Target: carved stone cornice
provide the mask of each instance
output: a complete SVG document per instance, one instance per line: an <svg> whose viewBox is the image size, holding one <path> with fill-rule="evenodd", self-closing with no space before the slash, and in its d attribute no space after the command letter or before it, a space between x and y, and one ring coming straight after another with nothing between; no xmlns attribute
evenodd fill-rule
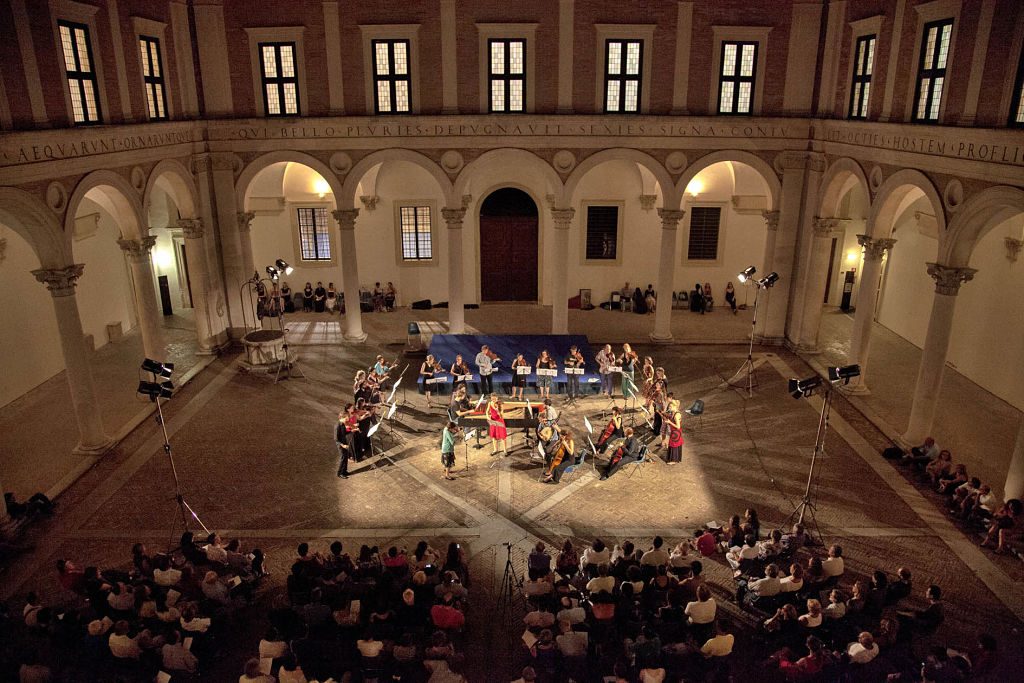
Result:
<svg viewBox="0 0 1024 683"><path fill-rule="evenodd" d="M676 229L680 220L685 216L686 211L672 209L658 208L657 212L660 218L661 218L662 228L672 230Z"/></svg>
<svg viewBox="0 0 1024 683"><path fill-rule="evenodd" d="M201 239L204 235L204 228L201 218L182 218L177 221L177 227L182 230L186 239Z"/></svg>
<svg viewBox="0 0 1024 683"><path fill-rule="evenodd" d="M642 210L649 211L655 208L657 197L655 194L640 194L639 200Z"/></svg>
<svg viewBox="0 0 1024 683"><path fill-rule="evenodd" d="M362 204L363 204L367 211L374 211L380 201L380 197L376 195L366 195L360 196L360 200Z"/></svg>
<svg viewBox="0 0 1024 683"><path fill-rule="evenodd" d="M950 296L956 296L962 283L972 280L977 270L972 268L964 267L951 267L936 263L927 263L927 272L936 282L935 293Z"/></svg>
<svg viewBox="0 0 1024 683"><path fill-rule="evenodd" d="M84 270L84 264L73 264L64 268L48 269L39 269L31 271L38 281L45 284L53 297L59 297L74 296L77 278L81 277Z"/></svg>
<svg viewBox="0 0 1024 683"><path fill-rule="evenodd" d="M815 217L813 220L813 229L815 236L824 237L830 236L840 223L840 219L834 218L829 218Z"/></svg>
<svg viewBox="0 0 1024 683"><path fill-rule="evenodd" d="M768 231L777 231L779 226L779 210L769 211L766 210L762 212L762 216L765 221L766 227Z"/></svg>
<svg viewBox="0 0 1024 683"><path fill-rule="evenodd" d="M141 262L149 259L152 249L156 242L156 236L147 236L138 240L128 239L118 239L117 243L131 261Z"/></svg>
<svg viewBox="0 0 1024 683"><path fill-rule="evenodd" d="M463 226L463 222L466 212L466 208L442 208L441 210L442 216L446 223L449 229L461 229Z"/></svg>
<svg viewBox="0 0 1024 683"><path fill-rule="evenodd" d="M352 209L341 209L333 211L332 215L339 224L340 231L351 231L355 229L356 219L359 213L359 209L357 207Z"/></svg>
<svg viewBox="0 0 1024 683"><path fill-rule="evenodd" d="M556 229L568 230L571 226L571 222L575 214L575 208L552 208L551 213Z"/></svg>
<svg viewBox="0 0 1024 683"><path fill-rule="evenodd" d="M215 171L220 170L225 170L234 172L241 164L241 159L233 153L211 153L209 157L210 168Z"/></svg>
<svg viewBox="0 0 1024 683"><path fill-rule="evenodd" d="M876 261L881 260L886 250L891 250L896 242L896 239L882 238L873 238L867 235L858 234L857 237L858 244L864 248L864 256L865 260Z"/></svg>
<svg viewBox="0 0 1024 683"><path fill-rule="evenodd" d="M250 211L243 212L238 212L236 216L237 220L237 224L239 232L249 232L251 228L251 222L255 217L255 213Z"/></svg>
<svg viewBox="0 0 1024 683"><path fill-rule="evenodd" d="M461 206L463 209L467 209L472 201L472 194L463 194L461 198Z"/></svg>
<svg viewBox="0 0 1024 683"><path fill-rule="evenodd" d="M205 173L211 169L211 161L209 153L199 153L192 156L192 170L194 174Z"/></svg>

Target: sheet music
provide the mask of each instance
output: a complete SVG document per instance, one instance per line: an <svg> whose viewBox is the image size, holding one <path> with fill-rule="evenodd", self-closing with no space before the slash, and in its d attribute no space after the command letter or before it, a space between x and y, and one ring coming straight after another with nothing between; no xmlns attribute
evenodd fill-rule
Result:
<svg viewBox="0 0 1024 683"><path fill-rule="evenodd" d="M584 375L584 369L577 367L567 367L563 368L566 375Z"/></svg>
<svg viewBox="0 0 1024 683"><path fill-rule="evenodd" d="M529 375L532 370L531 366L517 366L516 371L516 375ZM538 370L538 374L540 374L540 370Z"/></svg>
<svg viewBox="0 0 1024 683"><path fill-rule="evenodd" d="M557 376L557 370L555 369L538 368L536 372L537 376L548 376L553 377Z"/></svg>
<svg viewBox="0 0 1024 683"><path fill-rule="evenodd" d="M616 366L612 365L614 366L609 366L607 369L609 373L621 373L622 371L622 367L620 366Z"/></svg>

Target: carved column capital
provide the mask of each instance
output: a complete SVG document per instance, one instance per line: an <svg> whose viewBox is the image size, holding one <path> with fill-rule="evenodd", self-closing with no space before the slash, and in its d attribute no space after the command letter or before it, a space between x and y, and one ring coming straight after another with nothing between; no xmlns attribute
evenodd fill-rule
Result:
<svg viewBox="0 0 1024 683"><path fill-rule="evenodd" d="M64 268L48 269L39 269L31 271L38 281L45 284L53 297L64 297L74 295L76 282L84 270L84 264L73 264Z"/></svg>
<svg viewBox="0 0 1024 683"><path fill-rule="evenodd" d="M647 211L654 210L657 199L657 195L653 194L639 194L639 200L642 210Z"/></svg>
<svg viewBox="0 0 1024 683"><path fill-rule="evenodd" d="M858 234L857 237L858 244L864 248L864 256L865 260L881 260L886 250L891 250L896 242L896 239L880 238L873 238L867 235Z"/></svg>
<svg viewBox="0 0 1024 683"><path fill-rule="evenodd" d="M813 228L815 236L826 237L830 236L834 230L838 227L840 221L836 218L829 218L815 217L813 221Z"/></svg>
<svg viewBox="0 0 1024 683"><path fill-rule="evenodd" d="M779 210L769 211L766 210L762 212L762 216L765 221L766 227L768 231L777 231L779 226Z"/></svg>
<svg viewBox="0 0 1024 683"><path fill-rule="evenodd" d="M685 216L685 211L672 209L658 208L657 210L658 214L661 219L663 229L676 229L680 220Z"/></svg>
<svg viewBox="0 0 1024 683"><path fill-rule="evenodd" d="M463 226L463 222L466 212L466 208L441 208L442 217L443 217L449 229L461 229Z"/></svg>
<svg viewBox="0 0 1024 683"><path fill-rule="evenodd" d="M962 283L972 280L977 270L972 268L962 267L951 267L936 263L927 263L927 272L936 282L935 293L951 296L956 296Z"/></svg>
<svg viewBox="0 0 1024 683"><path fill-rule="evenodd" d="M156 242L156 236L147 236L138 240L126 239L117 239L118 244L131 261L139 262L147 260L150 256L152 249Z"/></svg>
<svg viewBox="0 0 1024 683"><path fill-rule="evenodd" d="M1016 262L1021 249L1024 245L1024 241L1008 236L1004 237L1004 243L1007 250L1007 259L1012 262ZM2 249L0 249L0 260L2 260Z"/></svg>
<svg viewBox="0 0 1024 683"><path fill-rule="evenodd" d="M333 211L332 215L339 224L340 230L345 231L354 230L355 228L356 219L359 213L359 209L355 208L350 209L341 209Z"/></svg>
<svg viewBox="0 0 1024 683"><path fill-rule="evenodd" d="M177 221L177 227L182 230L186 239L201 239L204 235L204 228L201 218L182 218Z"/></svg>
<svg viewBox="0 0 1024 683"><path fill-rule="evenodd" d="M551 213L554 220L556 230L557 229L568 230L571 226L571 222L575 214L575 208L552 208Z"/></svg>
<svg viewBox="0 0 1024 683"><path fill-rule="evenodd" d="M360 197L360 201L365 207L367 211L374 211L380 201L380 197L376 195L364 195Z"/></svg>
<svg viewBox="0 0 1024 683"><path fill-rule="evenodd" d="M251 228L251 223L255 217L255 213L250 211L241 211L237 213L237 223L239 232L249 232Z"/></svg>

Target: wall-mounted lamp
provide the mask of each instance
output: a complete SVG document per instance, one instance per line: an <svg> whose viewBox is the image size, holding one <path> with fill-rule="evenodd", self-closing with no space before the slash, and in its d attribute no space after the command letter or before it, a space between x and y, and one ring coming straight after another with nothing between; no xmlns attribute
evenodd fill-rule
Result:
<svg viewBox="0 0 1024 683"><path fill-rule="evenodd" d="M327 181L322 178L317 178L314 182L314 190L320 199L324 198L326 194L330 193L330 186Z"/></svg>
<svg viewBox="0 0 1024 683"><path fill-rule="evenodd" d="M852 264L857 262L859 257L858 251L854 250L848 250L846 254L846 259L847 263Z"/></svg>
<svg viewBox="0 0 1024 683"><path fill-rule="evenodd" d="M690 195L695 199L704 189L704 183L700 180L695 178L689 182L685 190L685 193Z"/></svg>

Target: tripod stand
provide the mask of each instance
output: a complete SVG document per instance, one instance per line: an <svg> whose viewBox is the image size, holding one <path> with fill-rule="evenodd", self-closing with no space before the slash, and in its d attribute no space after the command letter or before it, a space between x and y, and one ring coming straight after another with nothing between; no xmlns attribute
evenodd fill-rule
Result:
<svg viewBox="0 0 1024 683"><path fill-rule="evenodd" d="M732 386L737 387L742 387L742 376L746 373L746 386L748 394L748 398L752 398L755 384L753 375L754 369L752 358L752 350L756 325L759 299L759 293L761 288L755 281L755 298L747 358L734 375L727 383Z"/></svg>
<svg viewBox="0 0 1024 683"><path fill-rule="evenodd" d="M832 394L832 388L826 388L823 399L811 462L804 494L801 502L787 518L783 524L784 528L795 518L797 524L803 525L806 513L810 512L813 526L818 538L815 538L808 529L807 536L812 543L821 543L821 536L815 513L816 507L812 500L811 491L815 478L815 470L818 458L825 456L825 439L829 422Z"/></svg>
<svg viewBox="0 0 1024 683"><path fill-rule="evenodd" d="M163 440L163 449L168 458L171 468L175 489L175 500L178 505L182 520L183 530L187 531L189 527L188 518L190 514L207 535L211 532L205 525L185 499L181 491L180 483L162 410L162 405L159 395L153 399L157 407L157 414L156 419L161 428ZM172 527L170 533L172 542L174 535L174 528Z"/></svg>
<svg viewBox="0 0 1024 683"><path fill-rule="evenodd" d="M502 615L512 617L512 608L514 604L517 590L521 595L523 588L523 581L514 568L511 557L511 552L514 544L507 542L501 544L506 548L507 556L502 580L499 591L499 602Z"/></svg>

